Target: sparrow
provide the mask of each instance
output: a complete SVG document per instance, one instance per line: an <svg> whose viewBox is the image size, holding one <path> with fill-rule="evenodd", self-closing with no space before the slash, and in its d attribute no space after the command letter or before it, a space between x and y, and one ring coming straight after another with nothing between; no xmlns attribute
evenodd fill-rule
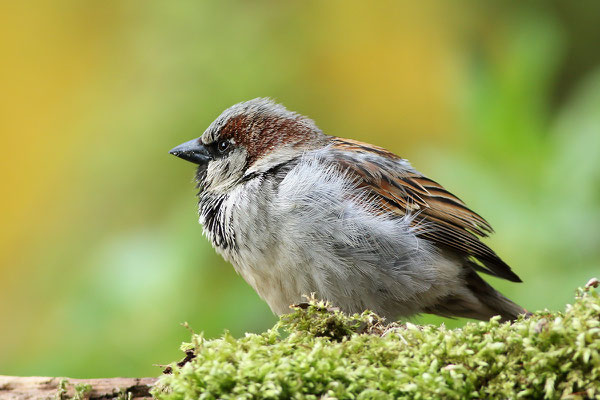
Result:
<svg viewBox="0 0 600 400"><path fill-rule="evenodd" d="M184 143L170 150L171 154L198 165L195 177L197 183L199 216L203 231L219 254L233 265L235 269L278 316L290 312L290 305L302 302L304 296L312 294L350 314L370 310L389 320L424 313L486 320L498 314L502 321L513 320L527 311L497 291L480 276L479 272L516 282L522 281L501 258L480 239L493 232L490 224L442 186L413 168L408 161L380 147L354 140L324 134L311 119L287 109L268 98L259 98L236 104L222 112L200 137Z"/></svg>

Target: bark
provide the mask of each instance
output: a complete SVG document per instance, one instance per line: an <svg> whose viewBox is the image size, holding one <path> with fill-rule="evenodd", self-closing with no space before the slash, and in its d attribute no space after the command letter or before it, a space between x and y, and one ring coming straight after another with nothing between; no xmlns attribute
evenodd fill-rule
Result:
<svg viewBox="0 0 600 400"><path fill-rule="evenodd" d="M82 399L96 400L119 399L151 399L149 392L157 378L116 378L94 379L76 379L53 377L26 377L4 376L0 375L0 400L22 400L55 399L59 400L70 399L77 395Z"/></svg>

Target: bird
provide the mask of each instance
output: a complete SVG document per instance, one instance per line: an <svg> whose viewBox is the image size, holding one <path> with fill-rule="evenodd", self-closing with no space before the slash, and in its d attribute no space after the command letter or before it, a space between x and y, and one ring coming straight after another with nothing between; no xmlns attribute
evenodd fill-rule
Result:
<svg viewBox="0 0 600 400"><path fill-rule="evenodd" d="M485 320L498 315L501 321L511 321L527 311L500 293L481 277L482 273L520 283L518 275L481 239L493 232L489 223L441 185L418 171L406 160L383 148L358 141L325 134L310 118L289 110L269 98L257 98L230 106L212 122L200 137L186 142L170 150L170 154L195 164L199 219L205 235L219 254L230 263L277 315L291 313L290 306L302 302L308 294L324 300L349 315L369 310L389 320L412 317L421 313Z"/></svg>

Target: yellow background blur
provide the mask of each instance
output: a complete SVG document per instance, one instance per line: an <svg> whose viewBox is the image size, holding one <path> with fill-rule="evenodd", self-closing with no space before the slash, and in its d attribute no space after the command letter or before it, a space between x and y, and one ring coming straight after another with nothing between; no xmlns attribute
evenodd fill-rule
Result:
<svg viewBox="0 0 600 400"><path fill-rule="evenodd" d="M0 374L88 377L159 375L156 365L180 358L178 345L190 335L179 324L187 320L194 329L214 338L228 328L234 335L265 330L276 320L264 302L217 256L200 233L192 180L194 167L167 154L171 147L198 136L226 106L259 96L271 96L289 108L312 117L325 132L375 143L411 160L416 168L445 185L491 222L497 233L488 241L525 281L521 284L492 282L510 297L529 309L562 309L572 298L575 289L600 270L600 2L426 2L130 1L49 1L3 3L0 15L0 135L3 146L1 162L0 293ZM421 322L440 322L438 318L422 317Z"/></svg>

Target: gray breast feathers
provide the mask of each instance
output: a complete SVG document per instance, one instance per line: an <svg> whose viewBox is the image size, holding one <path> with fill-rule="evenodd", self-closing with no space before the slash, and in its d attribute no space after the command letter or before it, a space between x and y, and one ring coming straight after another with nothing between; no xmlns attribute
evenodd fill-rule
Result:
<svg viewBox="0 0 600 400"><path fill-rule="evenodd" d="M411 215L402 216L385 214L369 206L368 195L351 179L320 154L319 150L305 154L291 170L262 176L251 180L232 192L221 204L221 215L230 226L221 230L235 232L235 246L224 247L220 251L269 304L276 313L286 312L289 305L302 299L301 295L316 292L319 297L331 300L346 310L382 309L381 300L386 301L395 312L402 311L399 302L405 302L428 290L436 279L436 270L427 267L436 256L435 250L425 241L416 236L411 225Z"/></svg>

